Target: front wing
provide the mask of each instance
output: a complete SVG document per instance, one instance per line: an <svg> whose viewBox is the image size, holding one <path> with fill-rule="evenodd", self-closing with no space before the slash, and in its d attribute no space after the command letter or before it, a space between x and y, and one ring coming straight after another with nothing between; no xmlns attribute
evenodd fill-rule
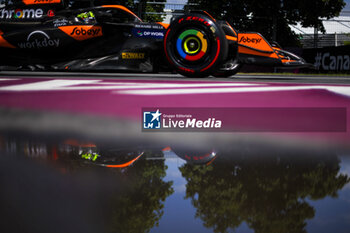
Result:
<svg viewBox="0 0 350 233"><path fill-rule="evenodd" d="M283 50L277 44L270 44L261 34L257 33L238 33L237 39L238 47L238 54L239 63L247 64L262 65L268 65L277 67L304 68L312 68L314 65L306 63L304 59L290 52Z"/></svg>

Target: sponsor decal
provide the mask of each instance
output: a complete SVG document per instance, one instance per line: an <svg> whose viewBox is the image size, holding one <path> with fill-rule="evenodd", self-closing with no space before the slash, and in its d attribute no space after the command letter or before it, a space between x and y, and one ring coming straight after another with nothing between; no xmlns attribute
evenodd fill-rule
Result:
<svg viewBox="0 0 350 233"><path fill-rule="evenodd" d="M13 19L11 18L20 19L35 19L42 18L43 14L44 16L44 12L42 9L38 8L39 9L21 9L11 10L1 9L0 12L0 19Z"/></svg>
<svg viewBox="0 0 350 233"><path fill-rule="evenodd" d="M348 55L333 55L328 52L324 52L326 53L317 53L315 57L315 61L314 65L317 70L334 71L349 71L350 69L350 56Z"/></svg>
<svg viewBox="0 0 350 233"><path fill-rule="evenodd" d="M131 53L123 52L122 55L122 59L144 59L145 57L145 53Z"/></svg>
<svg viewBox="0 0 350 233"><path fill-rule="evenodd" d="M68 24L68 20L66 19L57 19L53 21L53 23L54 27L58 27L67 25Z"/></svg>
<svg viewBox="0 0 350 233"><path fill-rule="evenodd" d="M211 26L211 24L207 21L202 18L194 16L189 16L185 18L181 18L178 22L178 23L182 23L184 21L197 21L201 23L202 23L207 26Z"/></svg>
<svg viewBox="0 0 350 233"><path fill-rule="evenodd" d="M54 17L55 16L55 12L52 10L48 10L47 15L49 17Z"/></svg>
<svg viewBox="0 0 350 233"><path fill-rule="evenodd" d="M195 71L194 70L182 67L179 67L179 69L189 73L195 73Z"/></svg>
<svg viewBox="0 0 350 233"><path fill-rule="evenodd" d="M51 39L45 32L41 31L34 31L29 34L27 38L27 41L25 42L18 43L18 47L24 49L32 49L51 48L55 48L59 47L60 43L60 39Z"/></svg>
<svg viewBox="0 0 350 233"><path fill-rule="evenodd" d="M144 31L143 34L143 36L159 37L164 37L164 32L160 32L148 31Z"/></svg>
<svg viewBox="0 0 350 233"><path fill-rule="evenodd" d="M15 9L14 18L22 18L23 16L23 11L19 9L17 9L16 11Z"/></svg>
<svg viewBox="0 0 350 233"><path fill-rule="evenodd" d="M256 44L260 43L262 39L260 38L253 38L245 37L243 36L239 41L239 43L252 43Z"/></svg>
<svg viewBox="0 0 350 233"><path fill-rule="evenodd" d="M61 0L22 0L24 4L28 5L37 4L48 4L61 3Z"/></svg>
<svg viewBox="0 0 350 233"><path fill-rule="evenodd" d="M155 24L156 25L150 24L137 24L136 23L135 28L150 29L157 29L161 30L164 29L161 25Z"/></svg>
<svg viewBox="0 0 350 233"><path fill-rule="evenodd" d="M75 39L80 41L96 37L102 36L102 28L99 26L94 26L89 25L85 26L63 26L58 28L60 29L68 35L74 38Z"/></svg>
<svg viewBox="0 0 350 233"><path fill-rule="evenodd" d="M160 39L164 38L164 34L165 30L164 29L160 30L156 29L135 29L137 28L133 29L133 33L136 37L140 37L151 38Z"/></svg>
<svg viewBox="0 0 350 233"><path fill-rule="evenodd" d="M81 35L94 36L98 35L101 31L102 30L98 27L92 27L89 29L84 29L84 27L75 27L70 35L79 35L77 36Z"/></svg>

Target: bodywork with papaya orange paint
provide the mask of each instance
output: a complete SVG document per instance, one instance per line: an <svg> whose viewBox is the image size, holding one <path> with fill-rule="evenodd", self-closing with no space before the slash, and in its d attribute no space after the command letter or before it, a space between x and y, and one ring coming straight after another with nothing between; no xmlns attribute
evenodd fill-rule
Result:
<svg viewBox="0 0 350 233"><path fill-rule="evenodd" d="M1 32L0 35L0 47L9 48L17 48L11 44L4 39L1 35Z"/></svg>
<svg viewBox="0 0 350 233"><path fill-rule="evenodd" d="M261 34L257 33L238 33L237 39L238 47L238 56L239 61L244 64L267 65L289 67L293 68L298 66L299 68L306 67L312 68L312 64L308 64L300 57L287 51L285 51L280 48L276 46L272 46Z"/></svg>

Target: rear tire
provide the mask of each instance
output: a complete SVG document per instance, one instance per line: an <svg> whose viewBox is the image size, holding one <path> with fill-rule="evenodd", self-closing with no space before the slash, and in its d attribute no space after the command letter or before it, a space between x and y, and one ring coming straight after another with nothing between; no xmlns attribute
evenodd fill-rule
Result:
<svg viewBox="0 0 350 233"><path fill-rule="evenodd" d="M177 72L185 76L192 77L204 77L209 75L221 65L227 56L227 50L228 44L223 30L208 16L200 14L189 14L176 18L168 29L164 41L164 48L167 59Z"/></svg>

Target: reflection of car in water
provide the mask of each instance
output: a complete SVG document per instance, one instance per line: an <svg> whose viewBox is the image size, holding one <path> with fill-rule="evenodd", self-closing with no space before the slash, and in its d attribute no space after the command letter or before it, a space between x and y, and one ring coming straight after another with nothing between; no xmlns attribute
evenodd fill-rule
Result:
<svg viewBox="0 0 350 233"><path fill-rule="evenodd" d="M184 160L189 164L196 165L210 165L217 157L218 156L215 150L209 151L205 150L204 152L203 150L185 149L177 148L173 150L172 148L168 147L163 149L163 153L173 153L177 156Z"/></svg>
<svg viewBox="0 0 350 233"><path fill-rule="evenodd" d="M95 165L107 167L112 168L124 168L132 165L143 156L147 160L156 160L160 159L163 160L167 157L176 157L180 158L184 160L188 163L194 165L210 165L217 157L217 153L213 150L209 151L205 150L183 149L177 148L174 150L169 147L162 149L163 156L159 157L158 153L145 153L146 149L138 149L118 147L108 147L102 146L98 147L95 143L82 143L75 140L66 140L64 144L74 147L78 149L75 154L75 156L77 155L79 159L85 163Z"/></svg>
<svg viewBox="0 0 350 233"><path fill-rule="evenodd" d="M140 159L151 160L164 160L167 158L180 158L193 165L210 165L218 156L215 150L204 150L184 149L178 148L174 149L167 147L161 150L158 148L138 148L137 146L131 147L114 146L98 145L93 142L86 142L73 139L67 139L63 143L45 144L39 142L29 141L21 142L24 155L27 157L37 160L42 160L53 161L56 163L64 162L62 163L98 166L112 168L124 168L132 166ZM14 153L18 153L14 147Z"/></svg>
<svg viewBox="0 0 350 233"><path fill-rule="evenodd" d="M10 230L0 227L0 232L37 232L37 226L44 230L38 232L70 232L74 229L79 229L74 232L146 232L159 230L158 226L166 226L164 232L183 232L187 229L197 232L241 232L244 222L250 231L265 233L278 232L319 232L320 227L326 226L324 232L333 232L335 228L342 232L348 232L349 198L348 185L350 180L348 173L344 174L344 168L348 169L350 162L349 158L340 158L333 153L323 149L294 149L288 146L280 150L275 144L268 148L265 143L257 148L248 144L227 144L227 148L220 148L220 154L210 166L197 166L192 162L201 160L205 165L209 158L205 150L182 150L173 146L175 152L185 159L188 163L170 161L175 155L170 148L165 148L162 155L159 148L152 151L145 151L144 155L130 166L123 169L108 169L94 165L94 161L80 157L87 154L100 155L96 161L102 158L123 157L129 153L119 153L122 149L110 150L119 146L100 146L97 142L93 143L71 140L60 143L49 143L27 140L9 140L0 136L0 150L6 151L0 156L1 166L0 186L2 191L1 206L0 210L3 222ZM34 160L47 160L59 166L51 166ZM168 217L169 211L178 221ZM177 227L179 221L183 224L182 228ZM180 206L183 214L177 214ZM324 223L323 219L330 219L329 223ZM100 224L100 229L93 228ZM112 230L106 231L105 226ZM194 226L193 221L199 221Z"/></svg>
<svg viewBox="0 0 350 233"><path fill-rule="evenodd" d="M141 157L144 153L144 151L139 149L112 148L103 148L105 147L98 148L95 144L91 143L80 143L75 140L68 140L64 143L67 145L78 148L77 156L85 162L96 165L101 166L112 168L124 168L130 166Z"/></svg>
<svg viewBox="0 0 350 233"><path fill-rule="evenodd" d="M158 225L164 211L164 202L174 191L172 187L173 182L165 180L167 167L164 160L147 160L142 157L128 167L111 169L99 166L99 160L114 161L110 164L119 165L124 164L136 156L138 151L134 149L127 150L117 149L111 149L119 146L109 147L101 146L97 143L87 143L83 141L71 140L58 143L37 141L30 139L5 139L3 144L0 136L0 187L1 191L0 207L0 214L2 218L0 226L0 232L9 232L13 233L32 232L44 233L51 232L83 232L87 233L104 232L149 232L153 227ZM101 156L96 160L97 167L92 160L90 161L78 155L85 151L92 154L96 153ZM153 157L161 156L161 151L157 152L146 152Z"/></svg>
<svg viewBox="0 0 350 233"><path fill-rule="evenodd" d="M134 164L138 160L143 157L147 160L156 160L161 159L163 160L170 155L170 157L176 157L180 158L184 160L188 163L194 165L209 165L217 158L217 154L214 150L210 151L197 150L191 149L184 149L176 148L174 152L171 147L167 147L162 150L163 156L159 157L158 153L144 153L148 150L140 148L138 149L131 148L115 147L98 146L93 143L85 143L79 142L75 140L66 140L64 144L73 147L75 152L73 153L78 159L86 164L101 166L112 168L123 168L128 167Z"/></svg>
<svg viewBox="0 0 350 233"><path fill-rule="evenodd" d="M114 70L134 72L156 72L160 70L174 70L186 76L201 77L210 75L219 76L231 76L238 72L242 64L251 64L290 67L303 67L308 66L303 59L292 53L282 50L277 43L269 43L260 33L239 33L226 22L216 20L206 12L191 12L175 18L170 25L158 22L152 23L145 23L132 12L123 6L117 5L106 5L91 7L90 4L83 6L82 1L73 1L55 0L46 1L16 0L14 4L10 4L0 9L0 52L7 55L0 57L0 64L18 67L26 66L32 69L51 70Z"/></svg>
<svg viewBox="0 0 350 233"><path fill-rule="evenodd" d="M83 150L81 154L79 154L80 157L96 165L112 168L124 168L130 166L136 161L141 158L141 156L145 153L142 151L137 150L115 149L110 149L108 150L103 150L99 152L92 152L92 154L84 152Z"/></svg>
<svg viewBox="0 0 350 233"><path fill-rule="evenodd" d="M158 154L155 158L154 153L145 153L146 149L138 148L109 147L103 146L98 146L93 143L82 143L75 140L66 140L64 144L75 148L74 156L79 158L79 160L87 164L95 165L100 166L112 168L123 168L128 167L134 164L138 160L143 157L147 160L156 160L160 159L164 160L166 156L167 157L176 157L180 158L184 160L188 163L194 165L210 165L217 157L217 153L213 150L209 151L190 149L185 149L177 148L174 150L169 147L162 149L163 155L161 158Z"/></svg>

